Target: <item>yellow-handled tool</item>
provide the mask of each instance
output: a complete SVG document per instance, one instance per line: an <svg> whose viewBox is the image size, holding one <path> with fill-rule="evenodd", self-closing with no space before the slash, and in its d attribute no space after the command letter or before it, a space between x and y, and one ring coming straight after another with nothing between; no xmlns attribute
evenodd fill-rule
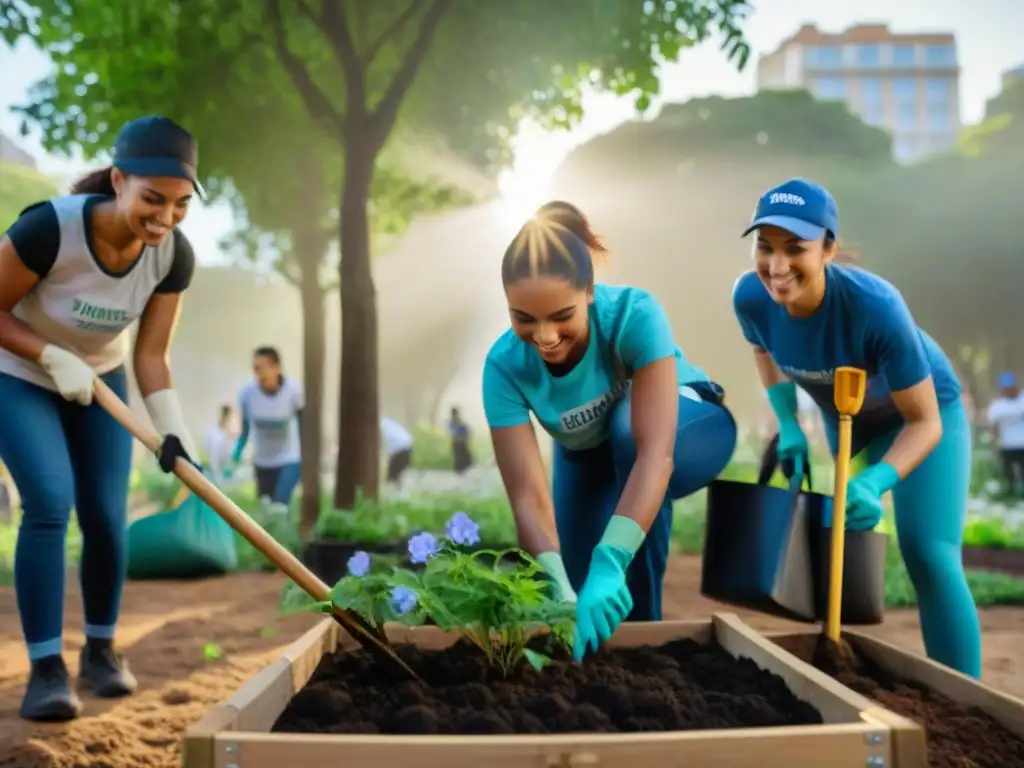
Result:
<svg viewBox="0 0 1024 768"><path fill-rule="evenodd" d="M838 448L835 469L835 481L833 501L830 572L826 629L826 636L838 644L840 637L845 535L845 510L852 455L852 419L862 408L866 389L866 371L850 367L838 367L834 375L834 403L839 415L838 432Z"/></svg>

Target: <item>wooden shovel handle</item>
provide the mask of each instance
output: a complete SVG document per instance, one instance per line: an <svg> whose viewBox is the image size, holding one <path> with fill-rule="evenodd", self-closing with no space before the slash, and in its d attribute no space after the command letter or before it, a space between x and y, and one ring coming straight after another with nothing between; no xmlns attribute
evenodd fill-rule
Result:
<svg viewBox="0 0 1024 768"><path fill-rule="evenodd" d="M203 475L199 469L185 459L178 457L174 471L179 479L245 539L314 600L324 602L331 601L330 588ZM94 388L94 399L152 453L158 453L161 445L161 437L143 424L117 394L97 377ZM370 627L358 614L335 607L332 615L344 629L360 644L378 654L382 652L415 678L411 670L394 654L382 629Z"/></svg>

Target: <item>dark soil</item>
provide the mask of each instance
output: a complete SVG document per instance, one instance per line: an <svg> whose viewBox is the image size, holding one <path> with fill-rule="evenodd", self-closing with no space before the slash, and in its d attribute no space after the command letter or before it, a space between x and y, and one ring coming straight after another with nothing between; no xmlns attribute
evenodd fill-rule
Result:
<svg viewBox="0 0 1024 768"><path fill-rule="evenodd" d="M929 768L1021 768L1024 764L1024 740L1009 731L980 709L959 704L916 682L896 678L845 643L840 648L815 636L798 636L781 639L779 645L832 677L844 685L877 702L885 708L916 722L925 728L928 748Z"/></svg>
<svg viewBox="0 0 1024 768"><path fill-rule="evenodd" d="M488 664L478 649L462 641L444 651L426 652L412 646L400 646L399 653L423 679L427 685L406 681L360 652L325 657L304 689L295 696L272 729L277 732L317 733L466 734L530 734L584 732L639 732L816 724L823 722L819 712L790 693L782 679L760 669L749 659L735 659L720 647L703 645L691 640L678 640L663 646L597 652L581 666L557 659L538 673L527 665L504 678Z"/></svg>

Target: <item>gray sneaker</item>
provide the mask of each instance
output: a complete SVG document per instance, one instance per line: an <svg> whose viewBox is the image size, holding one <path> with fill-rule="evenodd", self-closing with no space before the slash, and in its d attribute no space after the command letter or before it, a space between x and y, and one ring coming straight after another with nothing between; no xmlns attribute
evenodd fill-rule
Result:
<svg viewBox="0 0 1024 768"><path fill-rule="evenodd" d="M60 722L74 719L80 715L82 710L82 702L71 687L68 671L62 657L57 655L42 658L32 663L28 685L21 706L20 713L23 718L31 720Z"/></svg>
<svg viewBox="0 0 1024 768"><path fill-rule="evenodd" d="M137 687L137 682L120 653L116 652L110 645L96 646L86 643L81 652L80 660L79 681L97 696L104 698L117 698L132 695Z"/></svg>

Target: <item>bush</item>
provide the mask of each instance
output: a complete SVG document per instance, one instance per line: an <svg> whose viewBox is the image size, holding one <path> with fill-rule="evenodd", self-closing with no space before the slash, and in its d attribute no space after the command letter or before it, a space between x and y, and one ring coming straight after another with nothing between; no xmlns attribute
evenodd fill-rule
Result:
<svg viewBox="0 0 1024 768"><path fill-rule="evenodd" d="M413 438L412 467L418 469L443 470L453 470L453 459L450 436L446 428L442 426L420 423L413 428L412 433ZM489 459L493 452L490 442L489 434L485 431L479 433L471 432L470 447L475 463L479 463L482 459Z"/></svg>
<svg viewBox="0 0 1024 768"><path fill-rule="evenodd" d="M452 470L453 460L451 448L451 441L447 431L441 427L421 423L415 426L412 431L413 441L412 460L411 467L422 469Z"/></svg>

